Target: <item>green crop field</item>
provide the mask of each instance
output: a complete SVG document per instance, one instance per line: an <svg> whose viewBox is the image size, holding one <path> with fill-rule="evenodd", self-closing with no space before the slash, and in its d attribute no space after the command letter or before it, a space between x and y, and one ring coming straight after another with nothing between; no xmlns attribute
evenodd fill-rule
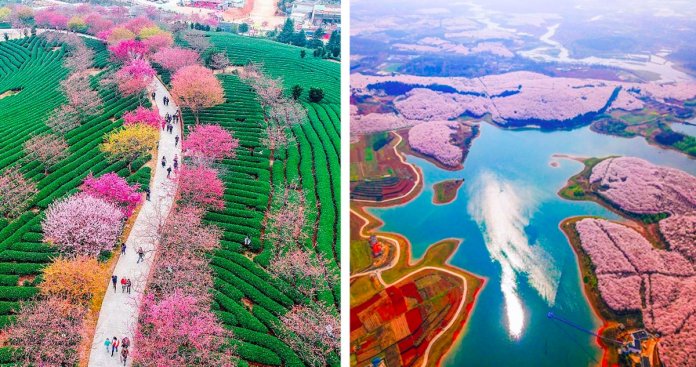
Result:
<svg viewBox="0 0 696 367"><path fill-rule="evenodd" d="M222 249L213 256L212 265L215 275L215 301L213 308L221 319L235 334L236 351L244 363L278 366L304 365L301 357L275 337L279 317L283 315L294 305L309 302L292 288L270 277L265 269L270 259L270 244L260 242L264 217L273 185L279 187L289 182L297 182L303 187L310 207L316 206L318 210L309 218L312 228L309 244L318 253L331 260L336 269L340 263L339 223L340 161L340 70L338 63L308 57L301 60L299 48L264 40L226 34L210 33L214 47L225 50L234 65L243 65L250 61L262 63L264 73L276 78L282 78L287 91L297 83L305 89L301 99L308 113L308 121L292 129L296 142L289 149L275 152L272 169L269 163L269 150L264 148L260 142L263 131L263 112L254 92L235 75L220 75L227 101L223 104L203 111L200 115L201 123L217 123L233 132L240 142L236 158L222 161L221 177L225 183L225 209L208 213L206 219L223 230ZM323 88L327 97L320 103L308 103L307 91L311 87ZM320 299L339 308L341 291L337 288L321 294ZM252 247L259 253L252 258L246 256L241 244L247 234L252 240ZM194 120L189 110L182 113L187 124ZM333 356L333 365L338 365L338 356Z"/></svg>
<svg viewBox="0 0 696 367"><path fill-rule="evenodd" d="M36 286L41 279L37 276L54 255L52 249L42 243L41 222L44 210L55 200L75 192L83 179L91 172L97 176L109 172L115 172L133 182L148 183L150 176L150 169L143 166L149 157L141 158L133 164L134 174L129 174L125 160L110 165L98 148L105 134L122 124L120 117L125 111L135 108L138 102L135 98L122 98L111 88L100 88L100 94L104 102L102 114L91 118L81 126L67 133L65 137L70 146L69 156L59 163L49 175L44 175L43 167L37 162L24 162L22 145L31 135L47 132L49 128L44 124L50 112L66 100L59 88L59 82L68 75L69 71L61 65L65 49L60 44L47 44L43 38L31 37L14 41L0 42L0 95L11 90L20 92L0 99L0 171L11 166L18 166L26 178L35 182L39 191L31 200L30 210L12 221L0 218L0 329L11 320L19 302L29 298L37 292ZM104 45L97 41L85 40L96 52L94 67L106 68L108 55ZM7 350L0 349L0 365L9 362ZM94 77L93 85L97 85L99 74Z"/></svg>

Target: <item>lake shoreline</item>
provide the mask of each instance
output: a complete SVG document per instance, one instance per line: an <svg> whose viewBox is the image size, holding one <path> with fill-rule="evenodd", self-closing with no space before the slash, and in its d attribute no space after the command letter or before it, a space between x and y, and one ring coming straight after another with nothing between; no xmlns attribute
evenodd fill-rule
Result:
<svg viewBox="0 0 696 367"><path fill-rule="evenodd" d="M610 320L603 315L600 307L607 307L601 299L601 295L593 290L588 284L582 280L586 277L594 277L595 275L590 266L591 262L588 256L583 252L575 231L575 222L585 218L591 218L591 216L577 216L564 219L559 224L559 228L563 233L571 247L575 256L576 264L579 271L579 282L586 300L596 318L600 320L602 324L597 330L597 335L602 335L608 328L612 326L612 320ZM609 347L603 344L600 337L596 336L595 341L602 351L602 358L600 364L602 367L609 365Z"/></svg>

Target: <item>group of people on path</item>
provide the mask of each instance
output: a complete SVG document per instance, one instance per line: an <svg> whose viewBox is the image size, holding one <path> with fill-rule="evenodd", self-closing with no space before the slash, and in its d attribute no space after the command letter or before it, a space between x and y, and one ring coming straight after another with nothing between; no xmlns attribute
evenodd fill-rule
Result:
<svg viewBox="0 0 696 367"><path fill-rule="evenodd" d="M176 170L178 169L179 163L178 155L176 154L175 153L173 160L173 169ZM163 168L167 166L167 161L166 156L162 156L161 164ZM167 178L171 178L170 177L172 170L172 166L168 166L170 167L167 167Z"/></svg>
<svg viewBox="0 0 696 367"><path fill-rule="evenodd" d="M122 293L126 293L130 294L131 292L132 282L129 278L122 277L120 283L122 287ZM116 291L118 280L118 276L114 274L111 278L112 283L114 290L115 293Z"/></svg>
<svg viewBox="0 0 696 367"><path fill-rule="evenodd" d="M181 119L181 113L179 109L172 115L166 112L165 118L161 124L162 129L165 130L171 134L173 133L173 129L175 124ZM165 95L162 100L165 101L165 105L168 105L168 99ZM153 99L155 94L153 93Z"/></svg>
<svg viewBox="0 0 696 367"><path fill-rule="evenodd" d="M106 338L104 342L107 354L110 353L112 358L115 354L119 355L118 348L121 347L120 357L120 361L123 362L124 367L126 364L127 358L129 354L130 341L128 337L124 337L119 341L117 337L114 336L113 339Z"/></svg>
<svg viewBox="0 0 696 367"><path fill-rule="evenodd" d="M139 246L136 252L137 252L138 256L138 259L136 263L141 263L139 262L144 261L144 253L145 253L142 247L143 246ZM126 254L127 244L122 242L120 246L121 250L121 255L125 255ZM148 197L148 201L149 199L149 188L147 191Z"/></svg>
<svg viewBox="0 0 696 367"><path fill-rule="evenodd" d="M165 119L162 123L162 129L165 130L171 134L173 134L173 124L175 124L181 120L181 112L182 111L178 110L172 115L166 112ZM167 166L167 161L166 156L162 155L161 164L163 168L167 167L167 178L170 178L172 170L177 170L179 165L179 159L177 154L175 154L173 160L173 165L168 167ZM163 105L168 106L170 99L166 95L162 97ZM178 146L180 139L178 133L175 137L175 147ZM152 96L153 100L156 100L156 92L152 92Z"/></svg>

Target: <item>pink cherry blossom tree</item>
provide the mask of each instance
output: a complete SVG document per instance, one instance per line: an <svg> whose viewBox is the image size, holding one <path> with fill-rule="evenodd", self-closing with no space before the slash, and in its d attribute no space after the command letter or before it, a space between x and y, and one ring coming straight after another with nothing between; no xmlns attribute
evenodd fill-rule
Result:
<svg viewBox="0 0 696 367"><path fill-rule="evenodd" d="M78 348L86 332L83 322L86 314L86 309L65 299L54 297L23 303L14 322L7 328L7 337L12 345L19 348L16 357L23 365L42 366L70 366L77 365L79 359ZM57 340L60 345L56 346Z"/></svg>
<svg viewBox="0 0 696 367"><path fill-rule="evenodd" d="M215 106L224 102L224 92L219 80L213 74L211 70L199 65L191 65L180 68L173 76L171 83L172 87L171 92L173 98L177 104L191 109L196 119L197 124L199 120L198 113L201 109Z"/></svg>
<svg viewBox="0 0 696 367"><path fill-rule="evenodd" d="M135 34L138 34L143 28L156 26L153 21L144 16L137 16L139 17L132 18L125 22L122 26L129 30Z"/></svg>
<svg viewBox="0 0 696 367"><path fill-rule="evenodd" d="M340 351L340 320L333 307L328 306L322 302L318 302L305 306L295 306L286 314L280 318L279 333L278 337L289 346L310 366L326 366L332 353L336 359Z"/></svg>
<svg viewBox="0 0 696 367"><path fill-rule="evenodd" d="M25 178L18 168L14 167L9 167L0 173L0 215L9 218L17 217L25 211L29 205L29 201L38 191L35 184Z"/></svg>
<svg viewBox="0 0 696 367"><path fill-rule="evenodd" d="M112 249L116 244L121 233L125 216L119 208L105 200L84 194L78 194L55 202L49 206L45 213L45 217L41 224L44 234L44 241L52 244L65 253L80 255L96 256L100 251Z"/></svg>
<svg viewBox="0 0 696 367"><path fill-rule="evenodd" d="M148 109L142 106L138 106L135 110L124 113L123 117L124 125L143 124L151 126L159 129L163 120L158 111L157 112L157 107L153 107L153 109Z"/></svg>
<svg viewBox="0 0 696 367"><path fill-rule="evenodd" d="M204 32L197 30L185 30L182 37L188 44L188 46L201 53L207 49L210 48L211 44Z"/></svg>
<svg viewBox="0 0 696 367"><path fill-rule="evenodd" d="M45 123L52 130L56 133L60 134L64 134L80 125L80 115L77 109L73 106L69 104L64 104L53 110L49 115Z"/></svg>
<svg viewBox="0 0 696 367"><path fill-rule="evenodd" d="M333 269L329 260L303 247L296 247L286 251L278 251L270 263L268 270L274 276L286 282L306 296L313 299L319 292L329 290L334 286L339 284L340 277Z"/></svg>
<svg viewBox="0 0 696 367"><path fill-rule="evenodd" d="M90 13L85 17L85 21L88 27L88 32L91 34L96 35L101 32L105 31L113 27L113 21L110 20L98 13Z"/></svg>
<svg viewBox="0 0 696 367"><path fill-rule="evenodd" d="M212 69L217 70L221 70L227 68L231 64L226 54L223 50L222 52L216 52L211 55L208 64Z"/></svg>
<svg viewBox="0 0 696 367"><path fill-rule="evenodd" d="M160 65L171 72L175 72L183 67L193 65L199 64L199 57L198 53L192 50L175 47L168 47L158 50L152 57L152 61Z"/></svg>
<svg viewBox="0 0 696 367"><path fill-rule="evenodd" d="M112 55L115 59L121 62L127 62L132 59L143 58L148 51L148 47L143 42L135 40L127 39L126 40L122 40L108 48Z"/></svg>
<svg viewBox="0 0 696 367"><path fill-rule="evenodd" d="M234 158L236 155L235 151L239 146L239 140L234 138L231 133L219 125L213 124L201 124L192 127L183 143L183 147L187 156L193 157L197 162L208 163L225 158Z"/></svg>
<svg viewBox="0 0 696 367"><path fill-rule="evenodd" d="M171 33L160 33L147 38L142 41L148 49L150 53L155 53L164 48L171 47L174 42Z"/></svg>
<svg viewBox="0 0 696 367"><path fill-rule="evenodd" d="M217 171L211 168L199 165L183 165L177 176L179 186L178 193L178 200L181 204L195 206L206 209L210 208L221 209L225 206L222 198L224 191L224 186L218 175Z"/></svg>
<svg viewBox="0 0 696 367"><path fill-rule="evenodd" d="M307 206L304 192L295 188L296 184L292 184L286 187L275 188L271 206L266 213L267 220L265 228L264 238L274 245L273 251L275 255L284 253L299 246L303 246L309 238L307 227L307 218L311 211Z"/></svg>
<svg viewBox="0 0 696 367"><path fill-rule="evenodd" d="M106 201L117 206L125 216L129 217L135 209L142 201L142 196L138 191L139 185L129 185L126 180L122 178L115 173L108 173L97 178L90 173L84 180L80 188L83 193Z"/></svg>
<svg viewBox="0 0 696 367"><path fill-rule="evenodd" d="M216 317L209 309L209 305L192 296L184 295L179 290L158 301L151 295L146 295L142 303L138 327L135 335L133 357L134 364L145 367L154 367L167 366L172 367L203 366L232 367L236 365L232 358L232 351L227 343L230 333L221 326Z"/></svg>
<svg viewBox="0 0 696 367"><path fill-rule="evenodd" d="M271 166L273 163L275 150L285 148L289 145L288 144L294 141L289 134L289 130L295 125L303 123L306 119L306 112L300 104L293 100L285 98L279 98L272 102L270 108L267 113L268 117L265 129L265 135L261 141L270 151L270 156Z"/></svg>
<svg viewBox="0 0 696 367"><path fill-rule="evenodd" d="M35 12L34 17L35 24L38 26L57 29L67 29L67 25L69 18L65 15L58 11L57 9L47 8L48 9L39 10Z"/></svg>
<svg viewBox="0 0 696 367"><path fill-rule="evenodd" d="M78 42L69 49L65 58L64 59L64 65L76 73L81 73L86 71L93 65L94 51L85 45L83 40L76 36L75 37Z"/></svg>
<svg viewBox="0 0 696 367"><path fill-rule="evenodd" d="M267 76L261 71L263 67L262 65L255 63L248 63L240 72L240 78L253 88L259 98L262 105L265 109L277 103L280 98L282 98L282 81L279 79L274 79Z"/></svg>
<svg viewBox="0 0 696 367"><path fill-rule="evenodd" d="M68 149L69 147L65 139L61 136L50 134L36 135L24 142L24 151L28 159L40 162L44 167L44 174L47 175L49 171L59 162L68 155Z"/></svg>
<svg viewBox="0 0 696 367"><path fill-rule="evenodd" d="M155 72L147 61L140 59L133 59L119 70L115 75L116 81L120 92L125 95L141 94L150 84L154 78Z"/></svg>
<svg viewBox="0 0 696 367"><path fill-rule="evenodd" d="M162 226L157 231L159 235L160 253L153 268L153 275L148 288L158 299L167 294L171 294L177 289L187 295L192 295L201 299L210 296L209 290L213 284L212 275L207 254L220 246L220 240L221 232L215 227L202 223L203 209L189 206L178 206L175 211L171 213Z"/></svg>
<svg viewBox="0 0 696 367"><path fill-rule="evenodd" d="M79 116L94 116L102 113L102 101L97 90L92 89L88 74L76 72L63 81L61 81L61 87L68 100L69 105L73 107Z"/></svg>

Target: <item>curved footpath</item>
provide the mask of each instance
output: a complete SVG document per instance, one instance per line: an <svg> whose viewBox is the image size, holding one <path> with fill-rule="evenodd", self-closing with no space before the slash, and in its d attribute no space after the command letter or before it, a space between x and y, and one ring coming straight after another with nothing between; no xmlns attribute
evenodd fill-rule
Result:
<svg viewBox="0 0 696 367"><path fill-rule="evenodd" d="M125 254L121 255L114 269L113 275L119 276L115 293L109 278L108 288L101 307L92 345L88 367L124 366L116 354L107 353L104 344L105 339L116 337L120 340L127 336L131 341L131 351L136 349L133 336L138 318L139 306L151 267L157 246L155 240L159 223L166 217L172 207L175 188L173 179L167 178L167 168L171 166L175 153L182 161L181 142L175 148L175 137L177 133L181 138L181 123L174 124L175 130L172 134L160 129L158 155L155 160L156 166L151 184L151 201L145 201L139 212L126 242L127 249ZM172 100L168 106L164 106L162 96L171 97L165 87L159 79L155 78L153 85L156 95L156 105L162 117L167 113L172 115L178 110ZM130 294L122 293L120 282L122 276L131 279L133 286ZM145 261L137 263L137 247L142 247L145 252ZM163 155L167 157L167 167L161 167L161 159ZM131 365L132 358L128 357L127 366ZM171 177L175 176L174 170Z"/></svg>

